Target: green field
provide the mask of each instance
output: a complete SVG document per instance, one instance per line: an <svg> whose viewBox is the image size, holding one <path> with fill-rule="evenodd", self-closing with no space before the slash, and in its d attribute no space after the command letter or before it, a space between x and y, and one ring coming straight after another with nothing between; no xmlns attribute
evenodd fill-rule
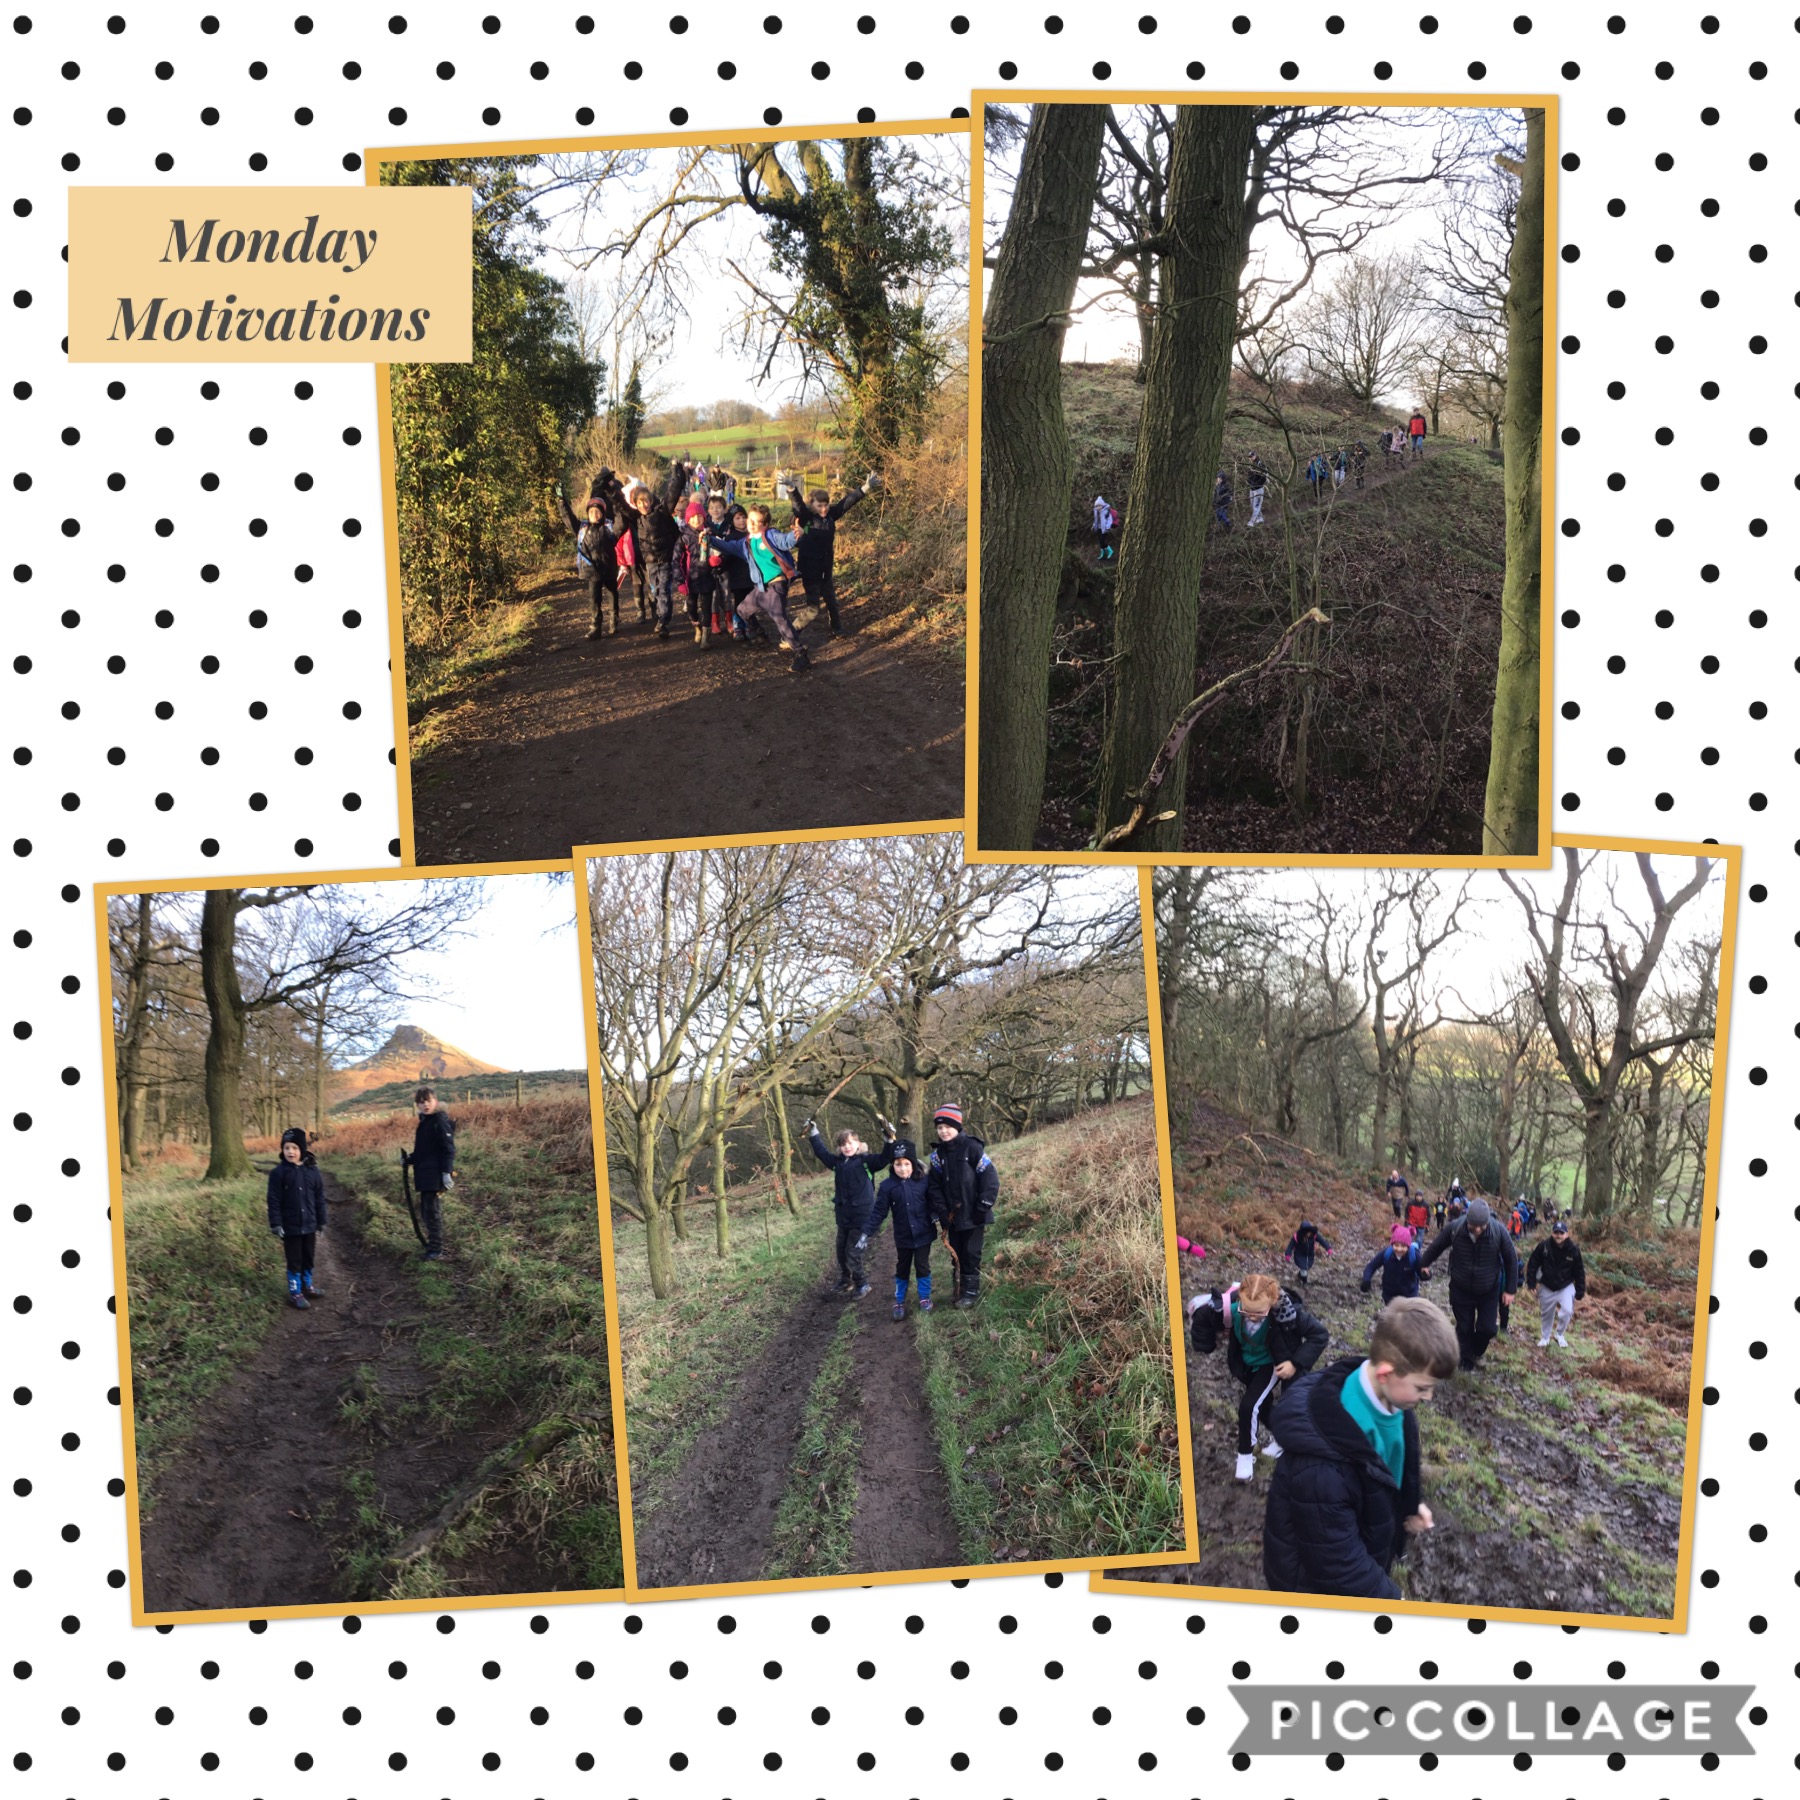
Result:
<svg viewBox="0 0 1800 1800"><path fill-rule="evenodd" d="M587 1090L587 1074L582 1069L516 1073L506 1071L441 1080L434 1084L441 1103L446 1106L484 1100L502 1104L512 1102L520 1089L528 1100L563 1096L567 1089ZM345 1116L381 1114L412 1110L418 1085L416 1078L388 1083L345 1098L331 1106L332 1115Z"/></svg>
<svg viewBox="0 0 1800 1800"><path fill-rule="evenodd" d="M763 420L739 426L703 428L684 433L639 438L639 448L665 454L678 450L698 454L704 461L721 452L733 462L750 463L839 452L845 447L833 437L816 435L816 427L785 426L779 422Z"/></svg>

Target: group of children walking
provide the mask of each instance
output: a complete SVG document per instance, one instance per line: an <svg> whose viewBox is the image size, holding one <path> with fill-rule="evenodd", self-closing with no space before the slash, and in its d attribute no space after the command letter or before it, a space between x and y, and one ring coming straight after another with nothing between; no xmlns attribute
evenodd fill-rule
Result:
<svg viewBox="0 0 1800 1800"><path fill-rule="evenodd" d="M1188 1301L1192 1347L1210 1356L1224 1340L1230 1373L1239 1386L1235 1474L1242 1483L1254 1479L1258 1451L1275 1465L1264 1517L1264 1575L1275 1590L1392 1599L1400 1595L1391 1570L1412 1536L1433 1527L1431 1511L1421 1500L1421 1461L1414 1409L1452 1375L1476 1373L1521 1282L1540 1299L1540 1348L1565 1345L1576 1301L1586 1298L1586 1270L1567 1217L1553 1217L1522 1271L1514 1238L1541 1222L1530 1204L1516 1206L1504 1227L1484 1199L1467 1197L1458 1178L1435 1204L1437 1232L1427 1243L1435 1209L1396 1167L1385 1182L1395 1217L1387 1241L1361 1269L1360 1290L1367 1296L1379 1277L1382 1303L1365 1354L1318 1367L1331 1333L1302 1298L1317 1256L1333 1248L1314 1221L1302 1218L1282 1253L1297 1271L1297 1289L1259 1272ZM1449 1315L1420 1292L1440 1259L1448 1270Z"/></svg>
<svg viewBox="0 0 1800 1800"><path fill-rule="evenodd" d="M592 612L589 640L618 634L620 587L633 581L639 622L652 622L656 639L669 638L677 595L701 650L720 636L745 644L777 642L789 653L789 672L802 673L812 662L786 612L793 588L825 614L832 636L844 629L834 581L835 533L841 518L881 484L875 473L834 502L824 488L805 493L778 468L773 479L792 504L789 529L777 529L771 505L739 506L732 472L678 457L659 490L603 467L595 474L579 517L559 488L557 499L566 527L574 534L577 576L587 585Z"/></svg>
<svg viewBox="0 0 1800 1800"><path fill-rule="evenodd" d="M981 1139L965 1129L961 1106L946 1102L933 1114L934 1147L923 1161L909 1141L884 1129L884 1148L874 1152L853 1129L839 1130L828 1148L814 1120L806 1121L805 1131L814 1155L834 1173L837 1278L833 1290L859 1300L873 1291L866 1277L865 1254L884 1223L891 1217L896 1254L892 1318L904 1321L909 1283L915 1280L919 1313L928 1315L935 1308L930 1258L933 1243L943 1242L952 1260L952 1302L959 1308L973 1307L980 1297L983 1244L998 1201L999 1175ZM877 1190L873 1173L885 1168L892 1171Z"/></svg>

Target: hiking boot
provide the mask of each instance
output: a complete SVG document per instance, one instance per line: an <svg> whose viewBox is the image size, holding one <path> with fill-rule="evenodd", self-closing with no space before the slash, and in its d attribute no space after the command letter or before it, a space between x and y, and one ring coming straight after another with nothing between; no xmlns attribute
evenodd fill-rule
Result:
<svg viewBox="0 0 1800 1800"><path fill-rule="evenodd" d="M895 1322L903 1322L906 1316L906 1310L904 1302L897 1302L893 1304L891 1316Z"/></svg>
<svg viewBox="0 0 1800 1800"><path fill-rule="evenodd" d="M1235 1477L1238 1481L1247 1482L1253 1480L1255 1468L1255 1457L1250 1453L1239 1453L1236 1458Z"/></svg>
<svg viewBox="0 0 1800 1800"><path fill-rule="evenodd" d="M1268 1459L1278 1459L1283 1455L1283 1450L1279 1442L1271 1438L1269 1442L1263 1449L1261 1454Z"/></svg>
<svg viewBox="0 0 1800 1800"><path fill-rule="evenodd" d="M957 1309L971 1309L977 1304L976 1298L965 1294L957 1297L955 1304Z"/></svg>
<svg viewBox="0 0 1800 1800"><path fill-rule="evenodd" d="M667 641L670 635L669 629L667 625L660 622L655 627L654 636L660 641Z"/></svg>
<svg viewBox="0 0 1800 1800"><path fill-rule="evenodd" d="M811 665L810 656L803 645L796 645L788 667L788 672L797 674L808 670Z"/></svg>
<svg viewBox="0 0 1800 1800"><path fill-rule="evenodd" d="M439 1248L427 1248L422 1254L422 1261L434 1262L443 1260L443 1251Z"/></svg>
<svg viewBox="0 0 1800 1800"><path fill-rule="evenodd" d="M296 1289L289 1293L290 1304L297 1310L309 1310L309 1303L304 1294Z"/></svg>
<svg viewBox="0 0 1800 1800"><path fill-rule="evenodd" d="M301 1282L301 1291L309 1299L320 1297L320 1292L315 1285L312 1270L303 1272Z"/></svg>
<svg viewBox="0 0 1800 1800"><path fill-rule="evenodd" d="M866 1282L852 1289L852 1297L859 1300L872 1292L871 1286Z"/></svg>
<svg viewBox="0 0 1800 1800"><path fill-rule="evenodd" d="M928 1314L932 1312L934 1307L933 1299L928 1295L919 1299L918 1309L921 1314Z"/></svg>
<svg viewBox="0 0 1800 1800"><path fill-rule="evenodd" d="M600 626L593 626L584 635L585 640L589 641L600 640L606 635Z"/></svg>

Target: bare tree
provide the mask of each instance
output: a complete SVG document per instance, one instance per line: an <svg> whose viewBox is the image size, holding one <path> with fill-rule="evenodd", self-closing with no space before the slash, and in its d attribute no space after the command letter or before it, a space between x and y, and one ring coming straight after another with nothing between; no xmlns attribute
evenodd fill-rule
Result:
<svg viewBox="0 0 1800 1800"><path fill-rule="evenodd" d="M1357 253L1341 262L1329 283L1314 290L1298 327L1313 374L1338 386L1358 406L1368 410L1413 375L1429 328L1417 263L1402 254L1379 257Z"/></svg>

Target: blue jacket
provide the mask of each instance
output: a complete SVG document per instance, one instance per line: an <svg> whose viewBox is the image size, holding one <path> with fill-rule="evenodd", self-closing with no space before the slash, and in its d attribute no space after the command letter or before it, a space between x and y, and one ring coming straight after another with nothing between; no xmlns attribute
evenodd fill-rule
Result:
<svg viewBox="0 0 1800 1800"><path fill-rule="evenodd" d="M291 1163L283 1159L270 1172L267 1193L268 1221L270 1228L286 1236L304 1236L327 1228L328 1207L323 1174L309 1155L302 1162Z"/></svg>
<svg viewBox="0 0 1800 1800"><path fill-rule="evenodd" d="M1403 1411L1405 1451L1402 1478L1399 1484L1341 1402L1345 1381L1355 1378L1362 1358L1346 1358L1298 1378L1281 1398L1266 1423L1284 1450L1269 1490L1263 1530L1263 1565L1271 1590L1382 1599L1398 1599L1401 1590L1388 1571L1405 1544L1403 1520L1419 1509L1421 1465L1418 1428L1413 1411Z"/></svg>
<svg viewBox="0 0 1800 1800"><path fill-rule="evenodd" d="M934 1218L930 1202L929 1179L925 1172L916 1172L913 1176L903 1179L891 1173L877 1191L867 1230L873 1237L891 1211L896 1249L907 1250L929 1246L935 1239Z"/></svg>
<svg viewBox="0 0 1800 1800"><path fill-rule="evenodd" d="M1362 1272L1361 1286L1364 1293L1370 1291L1375 1273L1379 1270L1382 1278L1382 1299L1384 1304L1399 1297L1417 1297L1420 1291L1418 1272L1421 1254L1420 1246L1415 1242L1401 1249L1391 1244L1384 1247L1371 1259Z"/></svg>
<svg viewBox="0 0 1800 1800"><path fill-rule="evenodd" d="M876 1195L871 1172L889 1166L893 1158L892 1146L884 1146L882 1150L842 1154L830 1150L815 1127L808 1140L816 1157L834 1172L834 1209L837 1223L866 1235L873 1232Z"/></svg>

